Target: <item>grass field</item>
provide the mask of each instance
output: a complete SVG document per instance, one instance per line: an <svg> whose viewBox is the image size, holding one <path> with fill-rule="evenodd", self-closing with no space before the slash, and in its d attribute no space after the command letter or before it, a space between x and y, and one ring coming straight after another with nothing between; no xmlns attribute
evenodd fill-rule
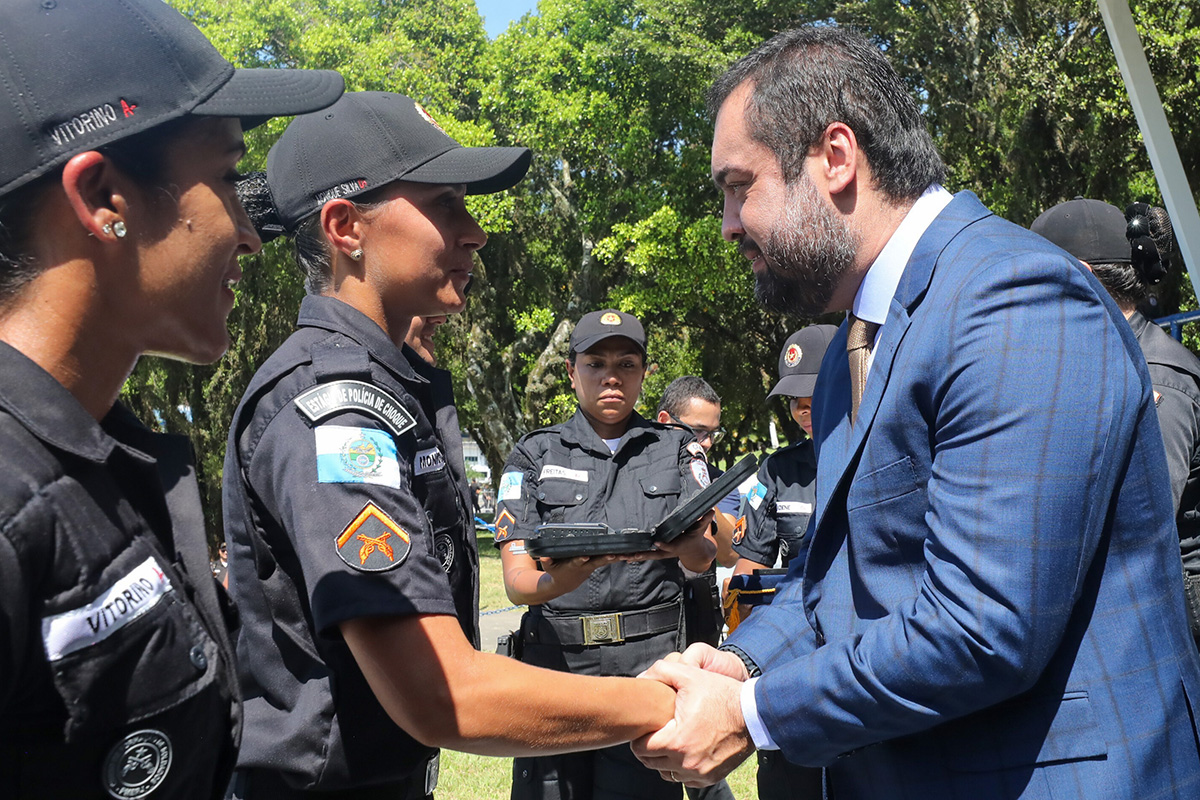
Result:
<svg viewBox="0 0 1200 800"><path fill-rule="evenodd" d="M503 800L509 797L512 759L480 756L443 750L439 783L436 793L437 800ZM483 612L509 607L511 604L504 592L499 555L488 538L481 537L478 541L480 558L480 607ZM729 783L737 800L754 800L757 796L755 785L756 763L752 757L729 777Z"/></svg>

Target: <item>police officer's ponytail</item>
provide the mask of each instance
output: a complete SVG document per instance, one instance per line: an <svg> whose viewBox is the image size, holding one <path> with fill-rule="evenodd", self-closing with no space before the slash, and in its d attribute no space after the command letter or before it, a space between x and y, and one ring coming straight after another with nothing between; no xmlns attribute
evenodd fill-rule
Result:
<svg viewBox="0 0 1200 800"><path fill-rule="evenodd" d="M1139 202L1128 205L1124 214L1127 222L1126 235L1131 247L1131 263L1139 278L1147 285L1156 285L1165 277L1175 251L1175 238L1169 217L1164 209Z"/></svg>
<svg viewBox="0 0 1200 800"><path fill-rule="evenodd" d="M251 222L265 244L283 235L291 236L293 242L296 260L304 274L306 291L310 294L322 294L332 285L332 266L331 253L321 229L319 214L310 215L298 224L294 232L288 232L274 203L265 172L254 172L244 176L237 184L237 192Z"/></svg>

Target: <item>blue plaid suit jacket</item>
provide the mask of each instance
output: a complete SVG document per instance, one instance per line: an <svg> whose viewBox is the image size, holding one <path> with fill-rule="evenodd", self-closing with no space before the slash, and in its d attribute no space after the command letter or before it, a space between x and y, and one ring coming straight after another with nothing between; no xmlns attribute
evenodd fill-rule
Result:
<svg viewBox="0 0 1200 800"><path fill-rule="evenodd" d="M759 610L728 640L764 670L754 692L759 712L787 759L824 767L835 798L1200 798L1200 754L1192 705L1200 699L1200 661L1188 634L1168 475L1146 367L1133 334L1101 286L1081 264L1035 235L990 214L971 193L959 194L924 234L907 266L879 337L857 422L851 426L844 325L827 350L813 404L818 452L818 496L807 560L793 568L773 605Z"/></svg>

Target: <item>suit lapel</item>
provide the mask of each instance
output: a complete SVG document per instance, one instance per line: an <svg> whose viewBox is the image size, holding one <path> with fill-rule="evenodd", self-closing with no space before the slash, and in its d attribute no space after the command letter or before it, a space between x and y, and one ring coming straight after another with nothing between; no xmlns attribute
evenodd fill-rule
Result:
<svg viewBox="0 0 1200 800"><path fill-rule="evenodd" d="M830 345L820 373L817 391L819 399L814 399L818 448L817 516L814 531L819 532L838 492L847 487L890 382L897 354L909 330L912 319L931 282L938 258L949 242L970 224L991 214L971 192L960 192L938 216L921 237L908 262L891 302L888 315L873 348L873 360L855 425L849 423L850 399L849 367L845 350L846 328L844 322Z"/></svg>

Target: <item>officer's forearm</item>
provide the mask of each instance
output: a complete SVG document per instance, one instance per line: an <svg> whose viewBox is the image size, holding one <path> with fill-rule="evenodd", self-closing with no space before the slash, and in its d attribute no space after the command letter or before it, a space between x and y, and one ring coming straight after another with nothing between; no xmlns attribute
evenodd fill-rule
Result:
<svg viewBox="0 0 1200 800"><path fill-rule="evenodd" d="M396 724L424 744L495 756L549 754L602 747L624 742L658 729L673 717L674 692L659 682L629 678L590 677L538 669L505 657L477 652L466 640L454 618L446 615L353 619L341 626L346 641L380 702Z"/></svg>

